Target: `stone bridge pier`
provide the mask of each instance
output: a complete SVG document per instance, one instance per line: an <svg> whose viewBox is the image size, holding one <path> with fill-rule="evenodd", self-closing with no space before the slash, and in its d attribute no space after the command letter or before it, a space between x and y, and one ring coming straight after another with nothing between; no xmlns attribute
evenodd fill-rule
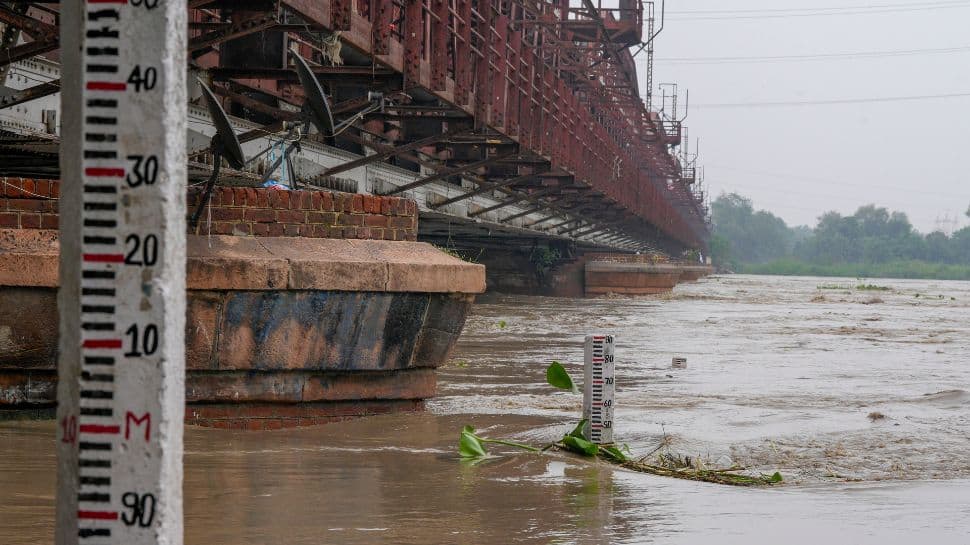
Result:
<svg viewBox="0 0 970 545"><path fill-rule="evenodd" d="M463 261L416 240L418 212L413 200L321 191L279 191L266 189L217 187L209 214L188 238L186 348L186 423L226 428L267 429L310 424L385 412L419 410L435 392L435 368L445 362L454 346L476 294L484 291L484 266ZM58 250L57 213L59 186L56 181L7 178L0 202L0 416L52 413L56 400ZM199 195L189 192L190 209Z"/></svg>
<svg viewBox="0 0 970 545"><path fill-rule="evenodd" d="M498 293L578 298L608 295L651 295L671 291L678 283L695 281L712 273L714 268L685 257L683 246L658 234L653 239L653 250L639 253L623 252L582 241L550 236L542 237L511 231L491 230L486 226L423 217L417 239L429 242L462 259L485 265L487 292Z"/></svg>

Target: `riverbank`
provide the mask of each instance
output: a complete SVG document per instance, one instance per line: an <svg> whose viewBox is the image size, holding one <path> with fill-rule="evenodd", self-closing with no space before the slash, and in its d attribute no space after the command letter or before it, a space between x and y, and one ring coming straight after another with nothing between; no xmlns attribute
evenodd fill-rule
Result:
<svg viewBox="0 0 970 545"><path fill-rule="evenodd" d="M762 264L743 264L738 267L737 272L747 274L792 276L808 276L866 278L926 279L933 280L970 280L970 266L935 263L913 260L868 264L863 263L817 264L791 259L782 259Z"/></svg>

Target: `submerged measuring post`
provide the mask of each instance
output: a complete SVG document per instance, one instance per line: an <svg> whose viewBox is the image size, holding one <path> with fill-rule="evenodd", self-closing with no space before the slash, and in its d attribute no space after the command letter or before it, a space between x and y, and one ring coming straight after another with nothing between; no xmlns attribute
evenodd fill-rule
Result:
<svg viewBox="0 0 970 545"><path fill-rule="evenodd" d="M613 444L614 403L615 391L614 339L612 335L587 335L585 341L583 418L587 421L584 431L585 437L595 444Z"/></svg>
<svg viewBox="0 0 970 545"><path fill-rule="evenodd" d="M60 322L58 405L58 483L56 544L182 544L182 433L184 414L185 213L186 164L186 2L182 0L81 0L60 3L62 95L60 234L61 247L59 308Z"/></svg>

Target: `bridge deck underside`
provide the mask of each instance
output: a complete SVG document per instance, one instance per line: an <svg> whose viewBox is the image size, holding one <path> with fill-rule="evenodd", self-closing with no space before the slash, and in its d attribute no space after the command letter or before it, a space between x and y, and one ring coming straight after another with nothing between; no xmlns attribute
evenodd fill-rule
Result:
<svg viewBox="0 0 970 545"><path fill-rule="evenodd" d="M628 46L639 44L643 9L639 1L623 0L612 10L558 0L190 0L189 70L210 84L232 116L255 127L239 137L245 142L266 142L300 119L305 95L286 53L292 51L307 59L331 101L335 119L344 123L335 134L308 136L320 146L327 144L358 158L336 165L300 159L293 172L302 184L332 186L339 178L384 164L415 173L404 181L371 183L365 171L356 190L417 197L431 228L450 213L447 224L466 224L470 234L484 222L515 226L504 230L507 236L523 230L555 238L581 239L593 235L627 249L654 246L704 247L707 236L704 214L669 147L678 139L640 100L635 67ZM19 1L0 6L5 43L0 44L0 72L35 55L57 55L55 5ZM29 175L16 160L44 161L44 153L22 142L31 135L13 130L0 171ZM57 79L31 87L23 86L0 98L0 109L49 97L59 89ZM205 158L190 150L191 171L205 177ZM46 162L44 174L56 166Z"/></svg>

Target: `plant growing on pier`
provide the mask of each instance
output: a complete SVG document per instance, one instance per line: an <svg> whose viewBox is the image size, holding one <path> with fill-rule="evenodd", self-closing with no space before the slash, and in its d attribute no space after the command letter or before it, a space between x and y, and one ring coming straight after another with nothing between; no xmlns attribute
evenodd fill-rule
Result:
<svg viewBox="0 0 970 545"><path fill-rule="evenodd" d="M535 274L538 281L542 283L555 263L562 257L560 251L556 248L538 247L533 249L530 255L530 261L533 265L535 269Z"/></svg>
<svg viewBox="0 0 970 545"><path fill-rule="evenodd" d="M780 473L754 476L738 473L746 468L739 466L711 469L705 467L695 458L673 454L666 450L666 442L647 455L635 460L629 457L630 450L626 446L622 449L612 445L599 445L586 439L583 433L587 420L583 419L576 424L573 429L559 440L541 447L537 447L503 439L486 438L478 435L473 427L466 425L459 434L459 453L464 460L480 460L488 456L485 444L498 444L537 453L541 453L553 448L570 452L589 458L599 458L630 470L664 476L738 486L770 485L783 481ZM553 361L546 370L546 380L551 386L577 394L581 391L559 361ZM656 463L649 463L645 460L656 453Z"/></svg>

